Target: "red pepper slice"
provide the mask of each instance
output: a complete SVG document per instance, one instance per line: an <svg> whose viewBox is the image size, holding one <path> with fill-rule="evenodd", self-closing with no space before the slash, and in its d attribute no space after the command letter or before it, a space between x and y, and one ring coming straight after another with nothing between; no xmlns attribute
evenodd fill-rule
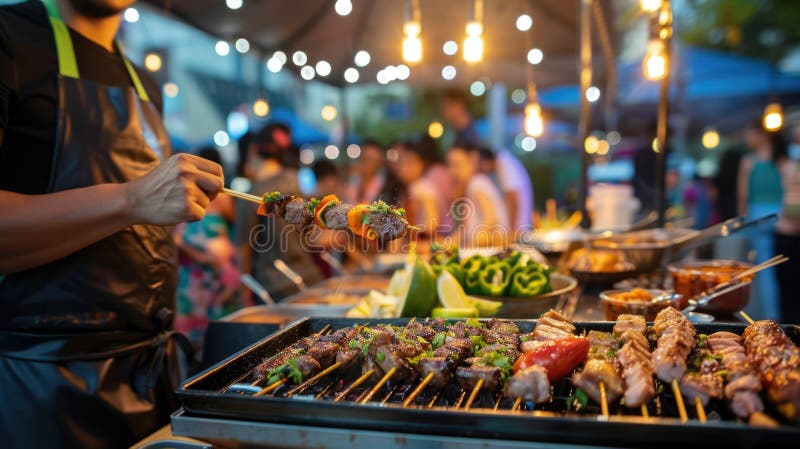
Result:
<svg viewBox="0 0 800 449"><path fill-rule="evenodd" d="M514 372L536 365L544 367L547 371L548 379L553 382L566 376L588 357L590 342L586 337L570 337L566 338L546 341L536 347L531 351L520 356L513 368Z"/></svg>
<svg viewBox="0 0 800 449"><path fill-rule="evenodd" d="M340 203L340 201L336 195L327 195L321 199L314 211L314 219L316 224L322 229L327 229L323 216L326 209L329 207Z"/></svg>
<svg viewBox="0 0 800 449"><path fill-rule="evenodd" d="M266 211L265 205L266 204L262 202L259 206L257 212L257 214L262 216L266 216L268 215Z"/></svg>

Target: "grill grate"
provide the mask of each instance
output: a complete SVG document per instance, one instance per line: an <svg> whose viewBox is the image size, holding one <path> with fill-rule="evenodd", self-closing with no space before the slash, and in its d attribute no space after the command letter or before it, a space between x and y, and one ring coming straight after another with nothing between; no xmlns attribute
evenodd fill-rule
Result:
<svg viewBox="0 0 800 449"><path fill-rule="evenodd" d="M468 393L452 382L440 391L430 386L422 390L409 407L403 408L403 402L421 379L417 377L408 383L383 385L366 405L359 403L376 384L377 376L351 390L338 403L335 399L353 383L353 378L343 379L334 371L300 393L287 397L294 386L282 385L264 397L251 397L264 386L252 387L252 370L262 360L328 324L337 329L358 323L343 319L334 320L317 319L302 321L248 348L189 380L177 392L188 414L277 422L309 424L339 427L388 430L458 436L486 436L519 439L535 437L543 441L569 441L577 443L636 445L641 441L655 439L659 433L671 443L681 442L714 444L719 438L745 445L760 438L768 438L778 444L782 441L792 442L800 438L800 428L785 422L778 428L754 428L736 420L724 400L712 400L705 408L707 422L701 422L693 404L686 403L689 422L682 423L671 387L656 380L657 397L647 405L645 418L641 409L628 409L618 402L609 405L609 417L603 416L600 406L591 402L577 411L572 404L575 390L568 378L553 383L552 399L546 403L522 402L517 410L513 400L499 396L499 392L481 391L468 411L463 408ZM697 326L699 332L729 331L741 334L743 325L710 324ZM610 331L614 323L575 323L579 333L588 330ZM523 333L531 330L536 321L515 321ZM784 328L795 342L800 335L797 326L789 326ZM369 325L381 323L404 325L407 320L379 320ZM780 416L771 408L764 411L774 418Z"/></svg>

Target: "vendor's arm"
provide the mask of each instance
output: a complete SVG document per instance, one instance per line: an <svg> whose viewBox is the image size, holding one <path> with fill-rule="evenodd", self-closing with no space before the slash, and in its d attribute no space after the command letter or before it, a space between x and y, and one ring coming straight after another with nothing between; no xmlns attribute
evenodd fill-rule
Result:
<svg viewBox="0 0 800 449"><path fill-rule="evenodd" d="M26 195L0 190L0 273L7 274L39 266L59 259L134 224L170 225L185 221L199 220L204 216L206 207L223 186L222 170L219 165L193 155L177 154L141 178L124 184L104 184L41 195Z"/></svg>

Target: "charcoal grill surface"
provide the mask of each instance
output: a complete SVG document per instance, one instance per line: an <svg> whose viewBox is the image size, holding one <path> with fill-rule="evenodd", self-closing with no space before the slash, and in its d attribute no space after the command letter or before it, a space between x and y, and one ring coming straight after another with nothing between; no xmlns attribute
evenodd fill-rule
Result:
<svg viewBox="0 0 800 449"><path fill-rule="evenodd" d="M445 392L434 408L421 406L430 396L418 401L416 407L403 408L400 403L410 388L401 386L390 395L387 387L366 405L348 401L334 402L328 399L315 399L314 395L327 386L323 380L307 394L293 397L279 397L286 389L276 390L276 396L255 397L227 392L229 385L251 381L252 369L260 362L301 338L318 331L329 324L335 329L366 323L362 320L342 319L303 319L245 349L186 381L176 392L182 401L186 416L190 417L309 426L316 428L335 428L514 441L532 441L636 447L654 447L682 445L710 447L724 442L731 447L757 447L769 442L771 446L795 446L800 439L800 428L784 423L779 428L758 428L736 421L723 401L712 401L706 409L709 419L705 424L693 418L681 424L669 387L665 387L651 410L652 418L642 418L637 411L614 405L608 418L601 415L598 407L591 405L579 413L567 410L567 400L573 390L567 379L554 384L554 398L552 403L537 405L535 410L510 411L510 401L501 402L499 410L493 412L494 397L484 393L469 412L451 407L454 400L453 392ZM695 326L699 333L726 331L740 334L746 326L738 324L706 324ZM577 332L596 330L610 332L614 323L606 322L577 323ZM381 324L406 325L408 319L370 320L369 325ZM531 331L536 320L515 320L522 333ZM800 339L798 326L783 326L795 343ZM776 413L768 409L770 416L777 417ZM695 409L689 407L690 419Z"/></svg>

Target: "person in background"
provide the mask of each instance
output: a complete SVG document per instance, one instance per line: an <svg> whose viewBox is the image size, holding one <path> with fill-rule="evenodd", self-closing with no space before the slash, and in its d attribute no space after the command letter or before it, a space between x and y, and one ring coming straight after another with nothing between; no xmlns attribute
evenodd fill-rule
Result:
<svg viewBox="0 0 800 449"><path fill-rule="evenodd" d="M265 287L274 299L280 299L297 292L297 287L273 265L276 260L282 260L303 278L306 285L312 285L324 278L307 251L298 229L279 217L262 217L257 215L257 205L249 202L238 201L236 212L236 242L239 248L240 265L242 273L250 273ZM291 136L289 128L283 124L276 123L266 125L254 138L251 148L254 153L251 163L255 178L250 193L260 196L273 191L300 196L297 171L282 165L283 153L289 149L291 144Z"/></svg>
<svg viewBox="0 0 800 449"><path fill-rule="evenodd" d="M379 198L384 189L386 181L386 175L383 170L386 160L383 148L379 143L373 140L365 140L361 147L361 154L356 163L355 168L345 192L345 198L348 203L353 204L371 203Z"/></svg>
<svg viewBox="0 0 800 449"><path fill-rule="evenodd" d="M428 240L436 232L439 222L440 211L444 208L445 199L429 179L425 176L432 162L420 146L411 142L405 141L396 143L394 147L398 152L398 177L405 187L406 192L404 206L407 212L408 222L423 227L423 232L417 233L417 237L423 240Z"/></svg>
<svg viewBox="0 0 800 449"><path fill-rule="evenodd" d="M779 133L773 133L764 129L760 119L755 119L745 131L745 141L748 148L752 153L745 156L741 161L738 182L739 213L753 219L780 212L783 195L783 187L781 181L781 170L787 159L787 148ZM759 273L754 282L757 304L760 302L761 309L759 317L780 320L779 298L775 269L768 269ZM769 224L754 229L750 235L752 248L755 252L755 263L761 263L775 254L773 226Z"/></svg>
<svg viewBox="0 0 800 449"><path fill-rule="evenodd" d="M499 190L486 175L478 172L479 158L478 150L474 147L465 144L457 143L447 152L447 166L454 183L455 192L458 198L452 205L451 214L456 222L457 236L458 240L462 246L482 246L505 243L500 240L507 236L510 221L503 198Z"/></svg>
<svg viewBox="0 0 800 449"><path fill-rule="evenodd" d="M792 140L788 150L788 156L781 168L784 192L780 217L775 229L775 246L777 251L789 257L789 261L776 267L776 273L780 291L781 317L782 321L789 323L800 323L800 298L796 295L800 290L800 238L800 122L793 127Z"/></svg>
<svg viewBox="0 0 800 449"><path fill-rule="evenodd" d="M500 189L500 184L496 168L496 157L493 151L487 147L479 147L478 151L479 153L479 167L478 171L490 178L495 185Z"/></svg>
<svg viewBox="0 0 800 449"><path fill-rule="evenodd" d="M237 294L239 283L239 272L236 266L236 253L235 248L229 237L229 222L233 220L234 207L232 198L226 195L219 195L207 207L205 216L199 221L179 224L174 228L173 237L179 249L178 266L177 310L175 321L175 330L187 336L195 347L195 357L198 362L201 357L204 334L210 321L220 318L245 306ZM220 153L213 148L204 148L198 152L198 156L221 165Z"/></svg>
<svg viewBox="0 0 800 449"><path fill-rule="evenodd" d="M332 194L336 195L340 195L341 191L341 185L336 165L328 160L321 160L314 163L312 168L316 181L316 197L321 198L326 195Z"/></svg>
<svg viewBox="0 0 800 449"><path fill-rule="evenodd" d="M713 180L715 186L718 193L717 202L717 209L720 216L720 220L726 220L738 216L738 205L737 184L739 176L739 171L743 153L739 148L732 148L725 151L720 159L718 171Z"/></svg>
<svg viewBox="0 0 800 449"><path fill-rule="evenodd" d="M445 92L440 105L440 112L445 122L455 130L456 143L474 146L480 146L481 142L474 125L473 117L469 109L469 98L464 91L456 89L452 89Z"/></svg>
<svg viewBox="0 0 800 449"><path fill-rule="evenodd" d="M497 183L503 194L505 205L511 220L510 225L514 233L529 231L532 224L533 202L533 190L531 181L527 171L518 159L508 150L501 150L496 155L488 148L481 149L483 169L488 171L480 170Z"/></svg>
<svg viewBox="0 0 800 449"><path fill-rule="evenodd" d="M437 234L445 236L450 234L451 222L449 212L450 205L454 198L452 179L445 165L436 139L432 138L428 133L424 133L419 140L417 147L424 158L429 164L424 176L442 198L441 207L438 213L438 220L439 228Z"/></svg>

